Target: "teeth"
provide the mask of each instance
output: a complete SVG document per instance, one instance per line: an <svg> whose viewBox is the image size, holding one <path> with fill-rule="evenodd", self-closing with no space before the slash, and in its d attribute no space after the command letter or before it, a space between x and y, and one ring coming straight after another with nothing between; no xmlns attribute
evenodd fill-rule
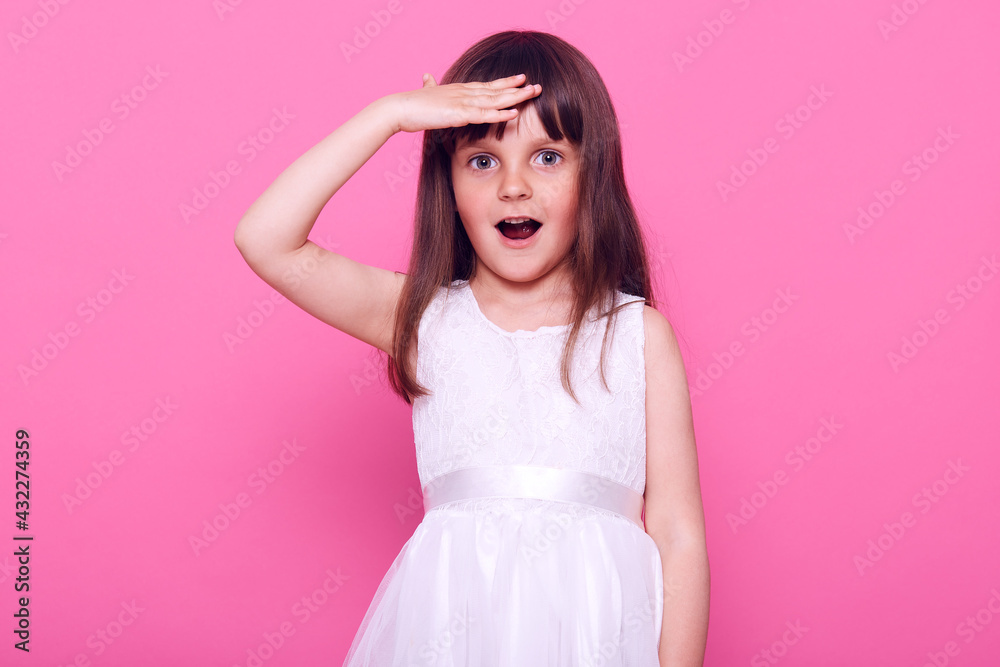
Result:
<svg viewBox="0 0 1000 667"><path fill-rule="evenodd" d="M524 216L518 216L504 219L501 221L510 224L519 224L528 222L532 220L531 218Z"/></svg>

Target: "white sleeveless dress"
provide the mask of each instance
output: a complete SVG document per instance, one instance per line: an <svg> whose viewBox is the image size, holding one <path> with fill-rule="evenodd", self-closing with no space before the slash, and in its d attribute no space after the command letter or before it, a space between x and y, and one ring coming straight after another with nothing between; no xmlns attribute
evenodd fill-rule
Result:
<svg viewBox="0 0 1000 667"><path fill-rule="evenodd" d="M418 327L417 380L434 393L413 400L413 422L418 472L424 495L425 515L388 570L376 592L346 657L344 666L410 667L420 665L451 667L574 667L587 666L656 667L663 612L662 565L658 548L642 526L642 496L645 486L645 388L643 299L618 291L616 303L631 302L620 311L609 339L605 370L610 393L602 386L598 366L606 318L594 320L596 309L585 319L571 377L580 406L565 392L560 379L561 351L570 326L545 326L533 332L508 332L485 318L466 280L440 287Z"/></svg>

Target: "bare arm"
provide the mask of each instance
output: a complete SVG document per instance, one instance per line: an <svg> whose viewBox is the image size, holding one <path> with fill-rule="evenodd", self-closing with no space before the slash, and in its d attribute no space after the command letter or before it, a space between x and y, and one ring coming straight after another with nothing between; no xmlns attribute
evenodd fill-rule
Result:
<svg viewBox="0 0 1000 667"><path fill-rule="evenodd" d="M646 357L647 471L645 496L646 506L645 520L647 533L653 538L661 554L664 586L664 611L659 652L660 667L700 667L703 663L708 628L710 577L697 458L689 394L683 362L670 324L657 310L647 306L645 310L646 334Z"/></svg>
<svg viewBox="0 0 1000 667"><path fill-rule="evenodd" d="M390 354L395 308L405 276L378 267L368 266L327 250L306 239L325 204L340 188L395 132L395 99L385 96L370 104L309 150L283 171L245 213L235 231L236 246L253 271L285 297L319 319Z"/></svg>
<svg viewBox="0 0 1000 667"><path fill-rule="evenodd" d="M383 97L371 103L291 164L246 211L235 232L235 242L244 258L251 263L298 251L307 241L307 237L324 206L343 185L397 131L391 97Z"/></svg>
<svg viewBox="0 0 1000 667"><path fill-rule="evenodd" d="M235 245L254 272L292 302L331 325L390 354L396 304L406 276L387 270L362 264L313 244L307 237L324 206L343 185L393 134L514 119L516 111L506 109L540 93L540 89L532 86L515 87L522 81L516 76L485 83L475 82L437 86L430 74L425 76L423 88L394 94L375 100L288 166L243 215L234 233Z"/></svg>

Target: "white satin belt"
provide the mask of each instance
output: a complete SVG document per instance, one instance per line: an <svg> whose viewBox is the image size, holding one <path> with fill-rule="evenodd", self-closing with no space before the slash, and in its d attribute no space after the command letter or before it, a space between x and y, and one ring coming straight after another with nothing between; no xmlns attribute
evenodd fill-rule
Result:
<svg viewBox="0 0 1000 667"><path fill-rule="evenodd" d="M529 465L502 465L458 469L436 477L422 488L425 513L438 506L455 501L488 497L515 497L579 503L619 513L644 529L642 520L643 496L631 488L599 475L575 470Z"/></svg>

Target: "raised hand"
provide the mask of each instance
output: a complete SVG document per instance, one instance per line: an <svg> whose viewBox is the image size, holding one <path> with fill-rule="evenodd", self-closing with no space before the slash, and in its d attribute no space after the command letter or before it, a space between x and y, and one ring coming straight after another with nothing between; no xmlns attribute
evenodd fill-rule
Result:
<svg viewBox="0 0 1000 667"><path fill-rule="evenodd" d="M422 89L392 94L387 97L394 102L394 130L410 132L463 126L472 123L494 123L512 120L517 117L517 110L510 108L541 93L540 84L521 85L526 75L519 74L487 82L456 83L438 86L431 74L425 74Z"/></svg>

